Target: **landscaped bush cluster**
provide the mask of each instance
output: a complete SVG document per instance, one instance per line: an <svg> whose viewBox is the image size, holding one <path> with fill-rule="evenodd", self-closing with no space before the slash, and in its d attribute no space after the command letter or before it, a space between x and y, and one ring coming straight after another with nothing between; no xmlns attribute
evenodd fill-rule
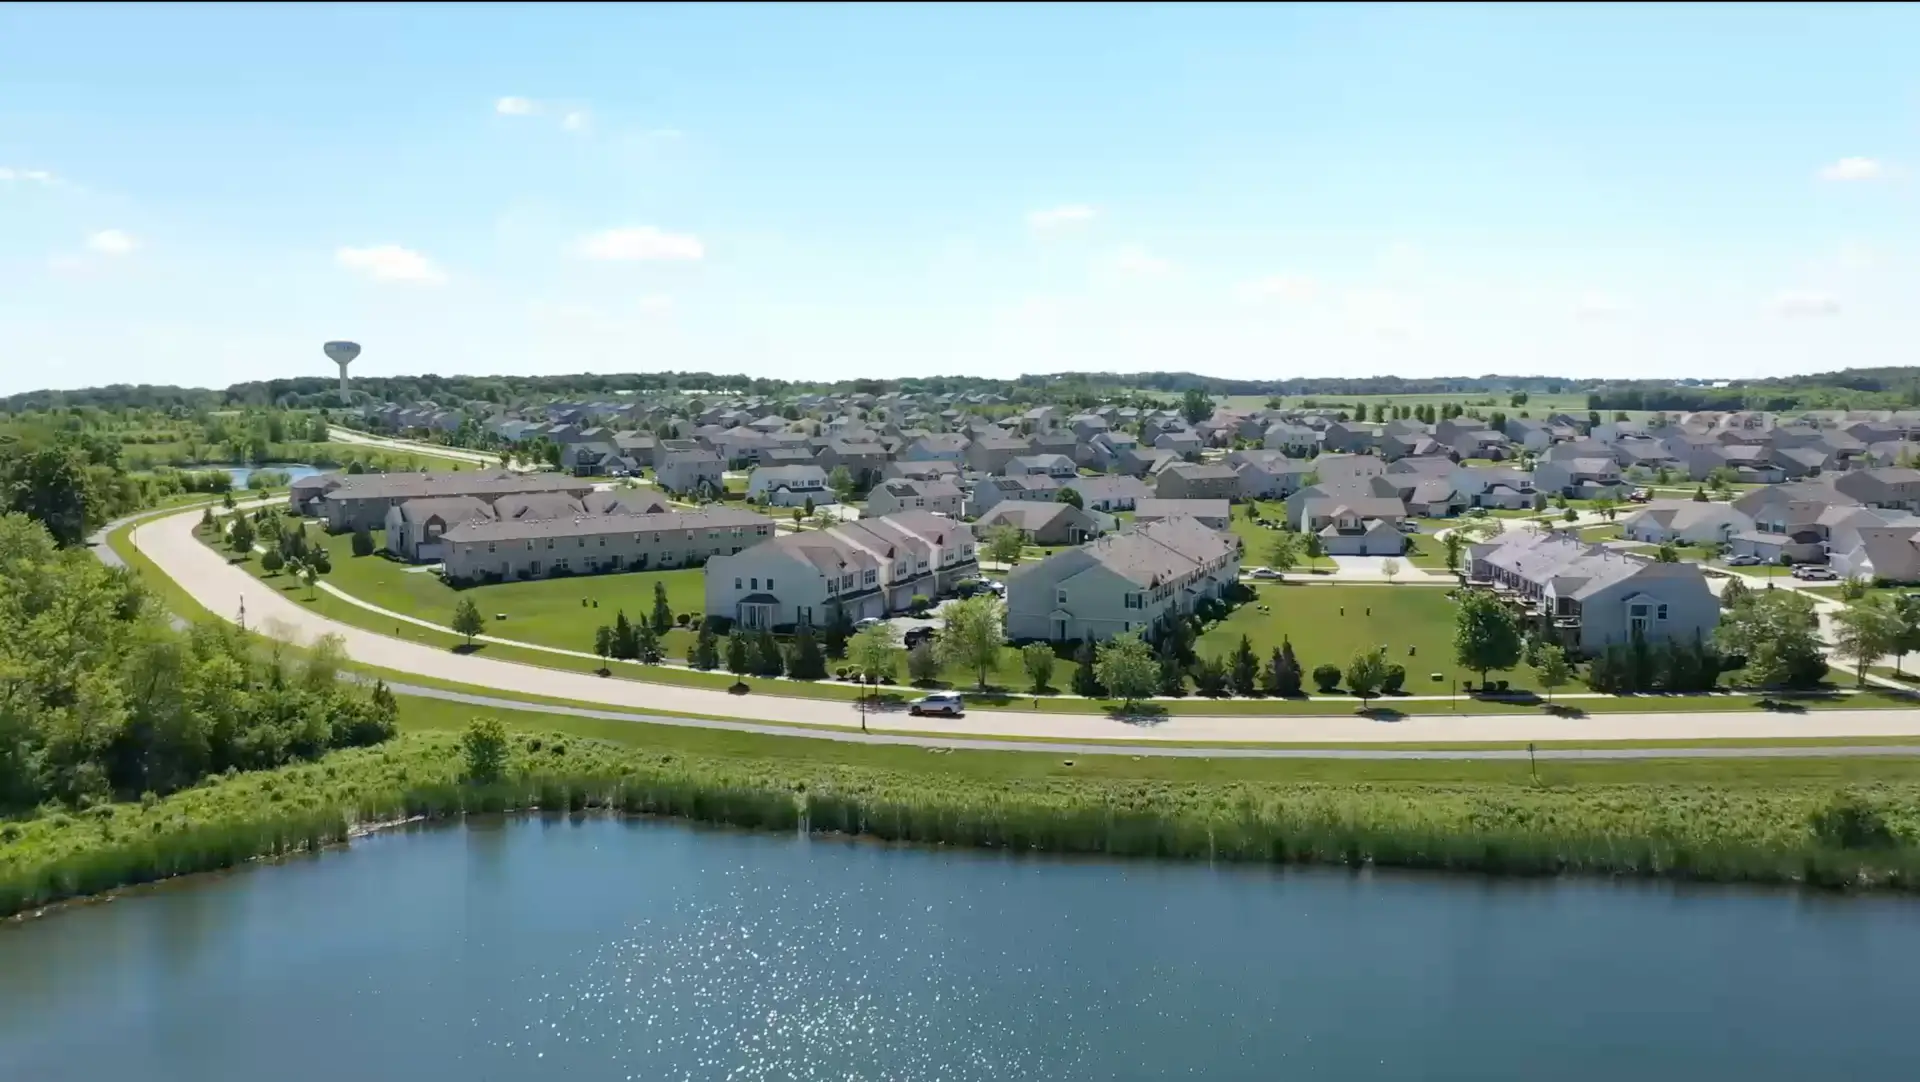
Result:
<svg viewBox="0 0 1920 1082"><path fill-rule="evenodd" d="M1644 637L1636 635L1627 646L1613 645L1591 659L1588 665L1586 682L1593 691L1614 694L1657 692L1685 693L1711 691L1716 687L1722 668L1722 658L1711 645L1702 641L1649 643Z"/></svg>

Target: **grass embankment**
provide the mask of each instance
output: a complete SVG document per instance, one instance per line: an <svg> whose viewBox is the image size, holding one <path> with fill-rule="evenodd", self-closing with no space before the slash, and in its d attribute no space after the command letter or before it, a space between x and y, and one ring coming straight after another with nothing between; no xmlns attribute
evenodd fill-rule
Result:
<svg viewBox="0 0 1920 1082"><path fill-rule="evenodd" d="M1034 852L1274 863L1371 864L1497 874L1583 874L1911 889L1920 884L1920 763L1896 759L1663 760L1617 763L1547 761L1533 774L1525 762L1144 759L1122 754L1063 758L1043 753L930 751L560 718L531 711L498 711L515 736L509 782L480 787L462 785L457 731L471 712L464 707L402 698L403 736L383 747L338 752L317 763L218 778L167 798L0 823L0 914L65 898L338 842L357 824L484 811L603 808L764 829L811 829L899 840Z"/></svg>

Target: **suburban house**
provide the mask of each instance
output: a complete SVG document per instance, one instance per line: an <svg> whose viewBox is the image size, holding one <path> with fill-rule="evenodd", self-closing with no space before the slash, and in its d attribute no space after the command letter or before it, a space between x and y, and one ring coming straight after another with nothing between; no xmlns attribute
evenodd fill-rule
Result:
<svg viewBox="0 0 1920 1082"><path fill-rule="evenodd" d="M1238 479L1235 495L1243 499L1268 499L1283 498L1300 489L1312 468L1308 462L1291 458L1280 450L1231 451L1226 460Z"/></svg>
<svg viewBox="0 0 1920 1082"><path fill-rule="evenodd" d="M828 473L818 464L760 467L749 474L747 495L750 500L762 501L771 506L790 507L803 506L810 501L817 506L837 502L837 497L828 486Z"/></svg>
<svg viewBox="0 0 1920 1082"><path fill-rule="evenodd" d="M958 485L964 471L961 464L943 460L898 460L888 464L882 475L883 481L892 479L921 481L942 480Z"/></svg>
<svg viewBox="0 0 1920 1082"><path fill-rule="evenodd" d="M1009 477L983 477L973 486L964 508L965 514L970 517L978 517L1004 500L1019 500L1050 502L1055 499L1062 485L1058 480L1047 476L1027 476Z"/></svg>
<svg viewBox="0 0 1920 1082"><path fill-rule="evenodd" d="M339 473L319 473L291 481L289 488L289 510L297 514L311 516L319 513L321 500L330 492L342 484L346 475Z"/></svg>
<svg viewBox="0 0 1920 1082"><path fill-rule="evenodd" d="M884 480L873 488L867 499L864 515L884 516L912 510L925 511L958 519L963 513L963 492L950 480L895 480Z"/></svg>
<svg viewBox="0 0 1920 1082"><path fill-rule="evenodd" d="M1157 475L1154 486L1156 496L1161 498L1190 500L1199 499L1230 500L1239 494L1240 477L1231 466L1220 463L1181 463L1170 464Z"/></svg>
<svg viewBox="0 0 1920 1082"><path fill-rule="evenodd" d="M1688 499L1652 501L1622 521L1622 536L1627 539L1652 544L1671 542L1694 544L1717 544L1730 541L1736 534L1753 530L1754 522L1752 518L1724 502L1698 502Z"/></svg>
<svg viewBox="0 0 1920 1082"><path fill-rule="evenodd" d="M705 573L705 612L749 628L780 628L828 623L836 606L843 609L851 620L882 617L909 608L914 596L934 597L951 591L958 581L979 576L973 533L966 526L921 510L843 523L829 529L788 534L738 553L709 560Z"/></svg>
<svg viewBox="0 0 1920 1082"><path fill-rule="evenodd" d="M318 499L330 533L383 528L389 510L408 500L439 497L470 496L489 502L506 495L541 492L561 492L579 498L591 492L593 482L557 474L475 470L432 473L342 474L338 484Z"/></svg>
<svg viewBox="0 0 1920 1082"><path fill-rule="evenodd" d="M976 538L984 539L989 531L998 526L1011 526L1019 530L1031 543L1049 546L1079 544L1108 531L1113 521L1109 516L1083 510L1064 503L1037 503L1025 501L1009 500L996 505L972 525Z"/></svg>
<svg viewBox="0 0 1920 1082"><path fill-rule="evenodd" d="M1200 437L1190 430L1165 431L1153 439L1152 446L1157 449L1170 452L1179 457L1197 460L1204 445Z"/></svg>
<svg viewBox="0 0 1920 1082"><path fill-rule="evenodd" d="M711 450L693 449L689 450L667 450L656 465L656 480L661 488L673 493L693 493L704 488L715 493L723 491L723 464L719 455Z"/></svg>
<svg viewBox="0 0 1920 1082"><path fill-rule="evenodd" d="M1829 565L1838 575L1904 584L1920 583L1920 521L1907 524L1857 528L1852 546L1845 549L1834 547Z"/></svg>
<svg viewBox="0 0 1920 1082"><path fill-rule="evenodd" d="M1708 587L1703 571L1696 564L1653 562L1550 532L1520 531L1469 546L1469 585L1492 590L1516 610L1533 633L1553 636L1570 651L1589 656L1611 645L1626 645L1636 632L1648 641L1709 639L1720 618L1720 604Z"/></svg>
<svg viewBox="0 0 1920 1082"><path fill-rule="evenodd" d="M1262 437L1262 444L1265 449L1279 451L1293 458L1311 458L1318 452L1320 445L1320 433L1314 429L1303 425L1284 423L1274 423L1266 429Z"/></svg>
<svg viewBox="0 0 1920 1082"><path fill-rule="evenodd" d="M453 583L493 582L601 572L638 571L696 567L714 558L728 556L771 540L775 533L771 519L736 508L713 506L701 511L595 515L537 520L475 520L459 524L442 534L446 578Z"/></svg>
<svg viewBox="0 0 1920 1082"><path fill-rule="evenodd" d="M1887 467L1848 471L1831 477L1828 482L1834 490L1867 507L1920 511L1920 470L1898 467Z"/></svg>
<svg viewBox="0 0 1920 1082"><path fill-rule="evenodd" d="M1064 481L1078 477L1078 468L1070 456L1058 454L1036 454L1011 457L1001 471L1004 476L1046 476Z"/></svg>
<svg viewBox="0 0 1920 1082"><path fill-rule="evenodd" d="M826 446L815 455L817 464L829 471L839 468L847 469L855 487L864 490L869 488L880 479L882 472L892 457L881 443L867 440L857 441L835 438L828 440Z"/></svg>
<svg viewBox="0 0 1920 1082"><path fill-rule="evenodd" d="M1151 498L1136 501L1135 521L1141 523L1177 518L1192 518L1212 529L1223 531L1230 529L1232 506L1226 499L1187 499Z"/></svg>
<svg viewBox="0 0 1920 1082"><path fill-rule="evenodd" d="M1733 554L1756 557L1767 563L1825 563L1831 525L1849 518L1848 512L1863 509L1861 504L1820 482L1794 482L1753 490L1732 501L1730 506L1753 519L1752 529L1737 532L1729 539Z"/></svg>
<svg viewBox="0 0 1920 1082"><path fill-rule="evenodd" d="M1172 519L1113 534L1014 569L1007 577L1006 633L1011 640L1104 640L1125 632L1146 632L1168 615L1189 613L1201 599L1221 596L1238 581L1241 545L1237 537L1209 529L1192 520Z"/></svg>
<svg viewBox="0 0 1920 1082"><path fill-rule="evenodd" d="M1086 452L1076 457L1081 463L1089 468L1107 472L1117 472L1123 469L1121 462L1122 455L1137 448L1139 443L1133 435L1120 432L1107 432L1094 435L1084 446Z"/></svg>
<svg viewBox="0 0 1920 1082"><path fill-rule="evenodd" d="M954 433L938 433L924 436L914 440L906 445L898 456L901 461L945 461L958 463L964 461L969 441L965 435Z"/></svg>
<svg viewBox="0 0 1920 1082"><path fill-rule="evenodd" d="M1388 463L1372 455L1337 453L1321 454L1311 462L1312 473L1318 477L1319 483L1332 484L1375 476L1386 473Z"/></svg>
<svg viewBox="0 0 1920 1082"><path fill-rule="evenodd" d="M1618 499L1626 492L1619 465L1610 457L1578 457L1561 459L1550 458L1536 462L1533 477L1534 486L1539 491L1559 494L1569 498L1593 499L1604 496Z"/></svg>
<svg viewBox="0 0 1920 1082"><path fill-rule="evenodd" d="M1467 507L1514 510L1524 510L1534 506L1536 495L1535 478L1522 470L1494 467L1461 466L1454 469L1450 477L1451 487Z"/></svg>
<svg viewBox="0 0 1920 1082"><path fill-rule="evenodd" d="M1386 497L1327 496L1304 500L1300 523L1301 531L1317 534L1326 555L1399 556L1405 552L1405 536L1399 526L1407 514L1402 501Z"/></svg>
<svg viewBox="0 0 1920 1082"><path fill-rule="evenodd" d="M1103 512L1128 511L1134 510L1139 500L1153 498L1154 492L1138 478L1122 475L1103 476L1094 477L1080 476L1065 483L1062 489L1071 489L1079 495L1084 509Z"/></svg>
<svg viewBox="0 0 1920 1082"><path fill-rule="evenodd" d="M982 435L975 438L966 449L965 456L966 465L979 472L996 474L1001 472L1014 457L1031 453L1032 444L1024 438L1007 435Z"/></svg>

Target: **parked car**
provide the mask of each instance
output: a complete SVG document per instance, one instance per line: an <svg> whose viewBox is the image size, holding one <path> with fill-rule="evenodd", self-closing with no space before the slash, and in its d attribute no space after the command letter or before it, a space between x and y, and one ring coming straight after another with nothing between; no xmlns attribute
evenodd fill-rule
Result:
<svg viewBox="0 0 1920 1082"><path fill-rule="evenodd" d="M1250 576L1257 579L1269 580L1278 579L1282 577L1281 573L1271 568L1265 567L1255 567L1249 572Z"/></svg>
<svg viewBox="0 0 1920 1082"><path fill-rule="evenodd" d="M1628 494L1627 499L1631 502L1643 503L1650 501L1650 494L1648 490L1643 488L1637 488Z"/></svg>
<svg viewBox="0 0 1920 1082"><path fill-rule="evenodd" d="M1794 567L1792 571L1793 577L1809 581L1826 581L1837 580L1837 574L1828 568L1812 565L1800 565Z"/></svg>
<svg viewBox="0 0 1920 1082"><path fill-rule="evenodd" d="M959 694L951 692L936 692L923 697L909 705L909 715L918 716L937 714L952 717L960 716L963 712L963 701Z"/></svg>
<svg viewBox="0 0 1920 1082"><path fill-rule="evenodd" d="M859 620L855 622L854 626L856 630L861 630L878 625L881 621L877 618L868 617Z"/></svg>
<svg viewBox="0 0 1920 1082"><path fill-rule="evenodd" d="M930 641L935 637L936 629L931 626L923 626L910 629L904 635L902 640L904 648L911 650L922 642Z"/></svg>
<svg viewBox="0 0 1920 1082"><path fill-rule="evenodd" d="M1748 555L1733 555L1726 558L1725 563L1729 566L1759 566L1762 562L1758 556Z"/></svg>

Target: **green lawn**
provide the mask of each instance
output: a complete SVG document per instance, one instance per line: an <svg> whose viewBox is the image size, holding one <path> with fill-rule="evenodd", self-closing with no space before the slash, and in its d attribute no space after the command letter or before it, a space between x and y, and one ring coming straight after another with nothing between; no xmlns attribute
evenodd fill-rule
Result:
<svg viewBox="0 0 1920 1082"><path fill-rule="evenodd" d="M1332 663L1344 668L1362 648L1386 646L1388 661L1406 666L1408 674L1406 691L1411 694L1446 694L1454 678L1478 679L1454 664L1452 646L1455 604L1443 589L1418 587L1273 585L1256 587L1258 597L1202 636L1196 648L1203 654L1229 655L1245 634L1263 662L1283 638L1291 640L1296 657L1308 674L1317 664ZM1530 686L1530 671L1523 668L1504 675L1517 689ZM1444 676L1437 684L1427 676L1435 671ZM1257 611L1262 603L1271 610L1268 614Z"/></svg>

